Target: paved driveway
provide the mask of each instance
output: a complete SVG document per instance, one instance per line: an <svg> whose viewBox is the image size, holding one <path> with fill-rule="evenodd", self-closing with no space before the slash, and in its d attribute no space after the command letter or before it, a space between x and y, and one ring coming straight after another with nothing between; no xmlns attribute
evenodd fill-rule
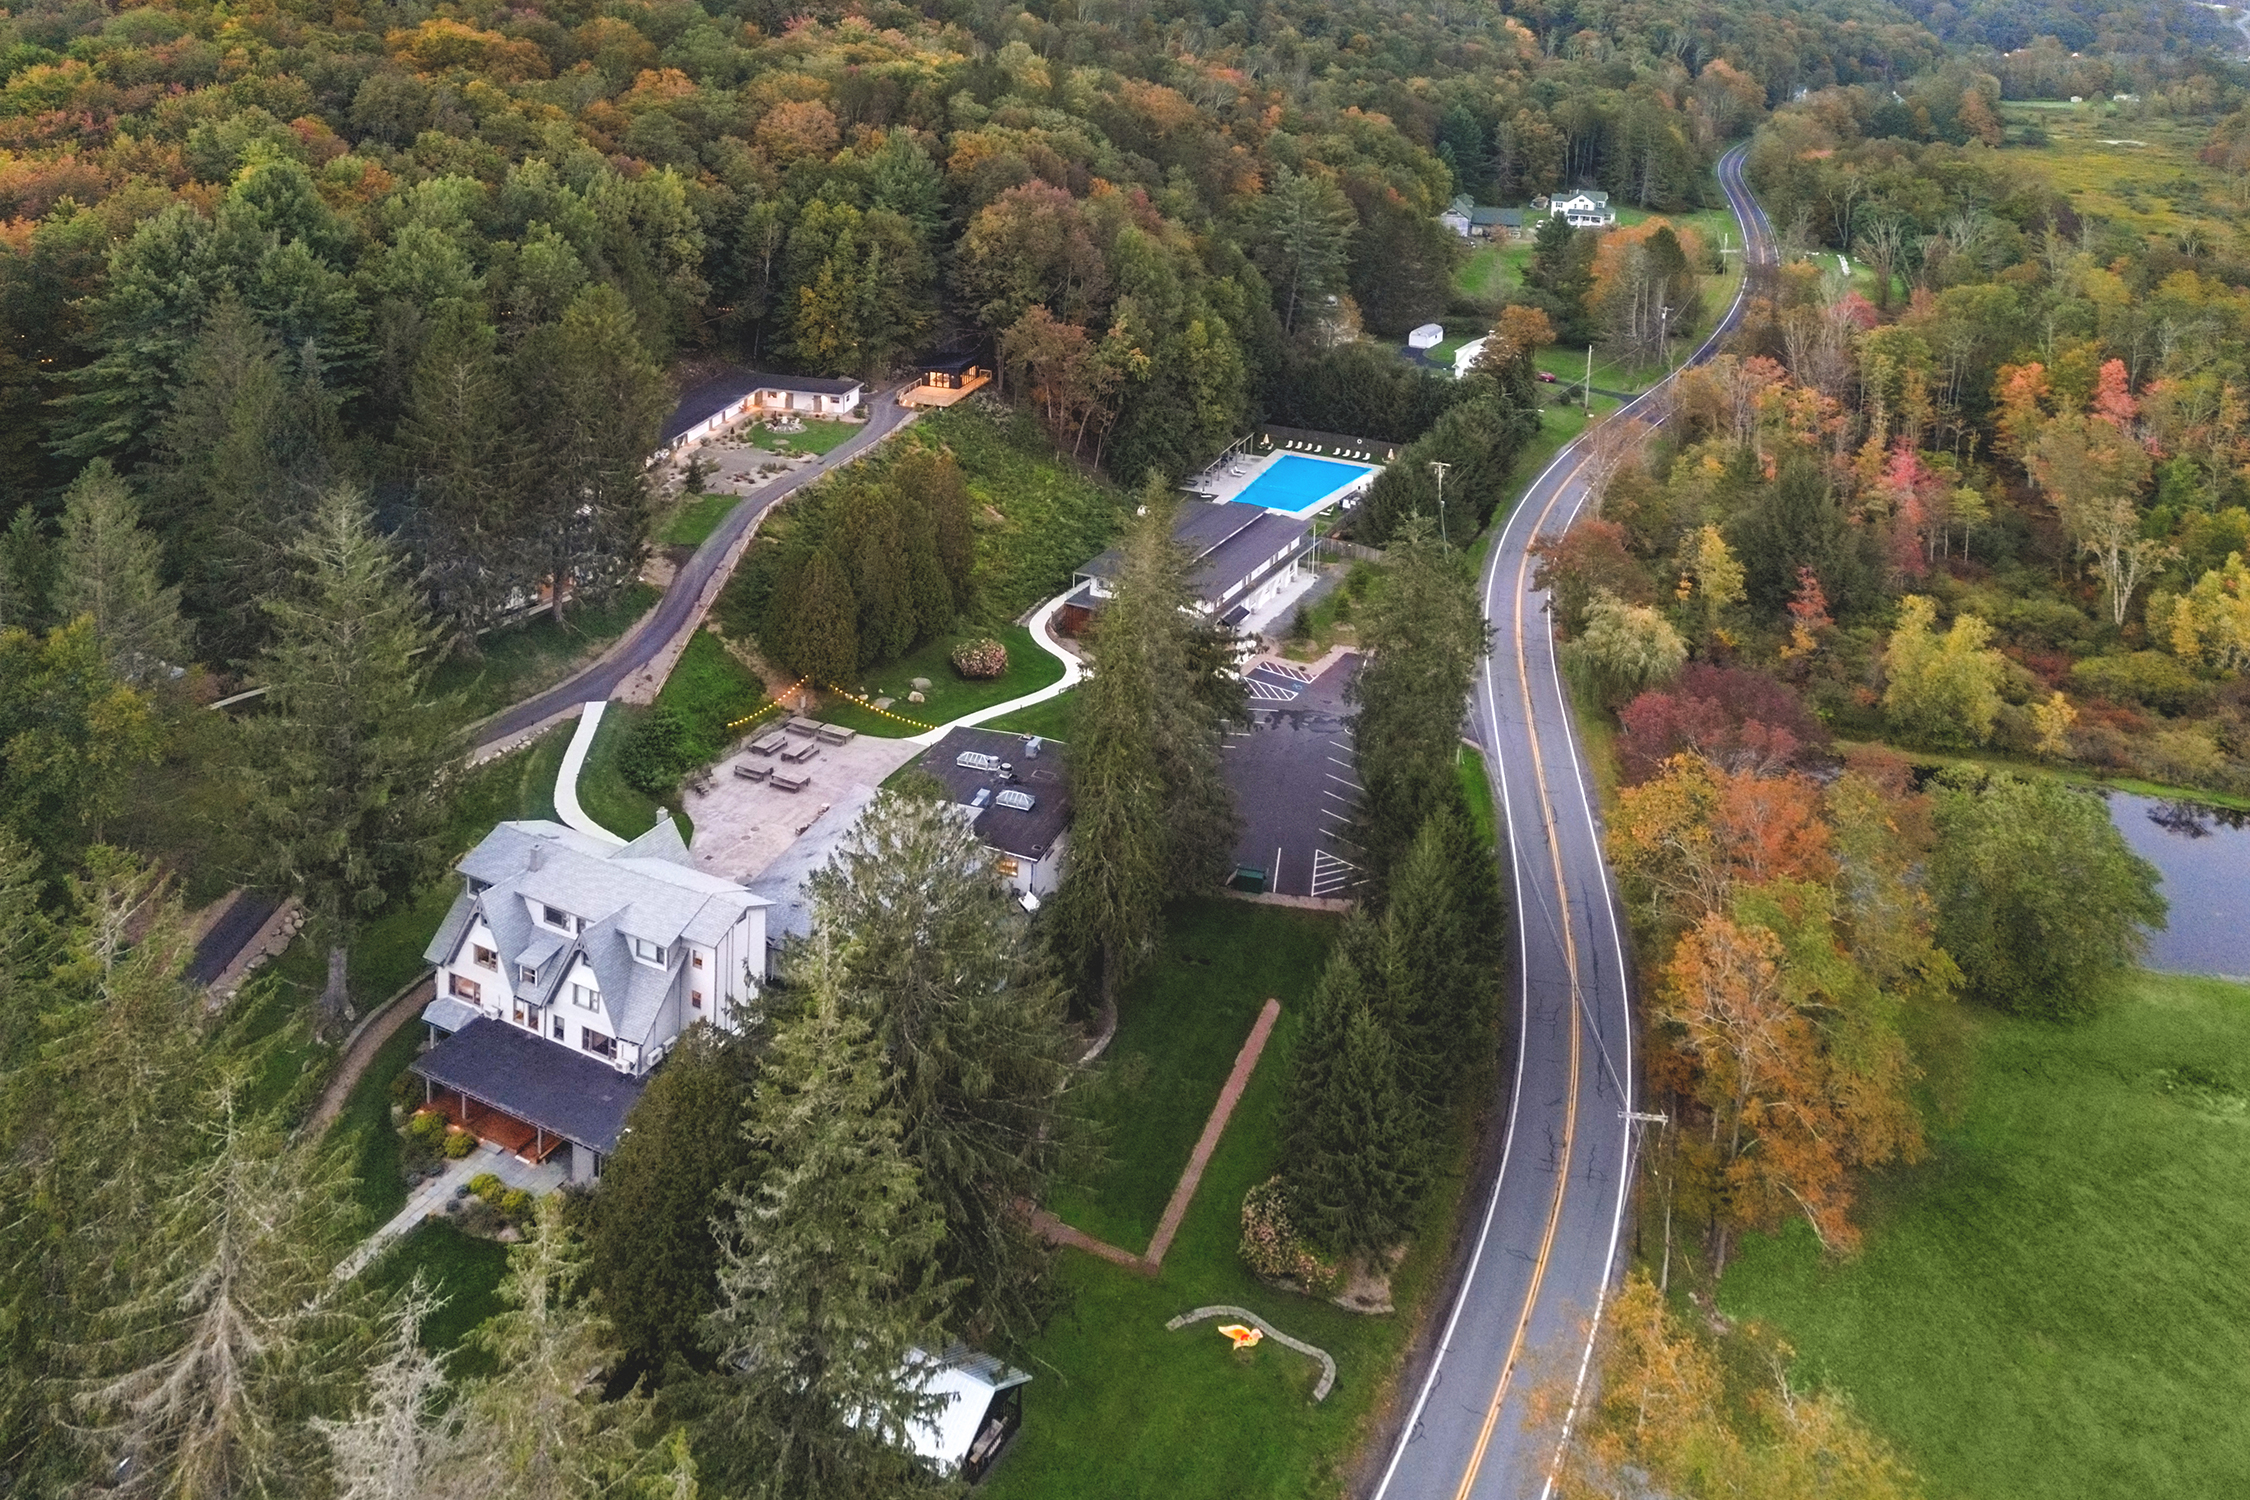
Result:
<svg viewBox="0 0 2250 1500"><path fill-rule="evenodd" d="M1235 854L1236 864L1266 869L1270 893L1348 899L1359 881L1359 853L1348 837L1360 794L1353 759L1349 709L1342 695L1359 661L1347 654L1310 680L1297 668L1262 662L1246 675L1252 721L1250 729L1230 732L1224 748L1225 767L1245 826Z"/></svg>

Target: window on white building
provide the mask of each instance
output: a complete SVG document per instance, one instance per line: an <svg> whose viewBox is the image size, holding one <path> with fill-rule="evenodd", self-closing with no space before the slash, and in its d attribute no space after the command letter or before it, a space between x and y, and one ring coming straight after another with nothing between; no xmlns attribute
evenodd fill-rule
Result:
<svg viewBox="0 0 2250 1500"><path fill-rule="evenodd" d="M574 983L570 987L570 997L573 1005L583 1009L596 1009L599 1005L599 992L595 987Z"/></svg>
<svg viewBox="0 0 2250 1500"><path fill-rule="evenodd" d="M537 984L537 971L535 967L527 964L519 966L520 981L523 986L532 986Z"/></svg>
<svg viewBox="0 0 2250 1500"><path fill-rule="evenodd" d="M481 988L476 982L456 973L450 976L449 990L453 996L477 1004L481 999Z"/></svg>
<svg viewBox="0 0 2250 1500"><path fill-rule="evenodd" d="M542 908L543 920L549 925L567 932L575 930L571 915L551 905L547 905Z"/></svg>
<svg viewBox="0 0 2250 1500"><path fill-rule="evenodd" d="M662 967L666 961L666 951L664 946L643 938L635 937L630 940L635 958L643 962Z"/></svg>
<svg viewBox="0 0 2250 1500"><path fill-rule="evenodd" d="M498 965L498 955L494 949L481 945L475 945L473 949L474 962L481 967L497 971Z"/></svg>
<svg viewBox="0 0 2250 1500"><path fill-rule="evenodd" d="M608 1058L614 1059L616 1050L615 1038L582 1026L581 1031L581 1046L583 1050Z"/></svg>

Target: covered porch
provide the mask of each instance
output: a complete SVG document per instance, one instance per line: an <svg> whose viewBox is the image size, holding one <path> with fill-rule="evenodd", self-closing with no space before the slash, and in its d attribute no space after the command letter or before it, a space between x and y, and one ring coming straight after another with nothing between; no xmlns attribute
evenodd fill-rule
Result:
<svg viewBox="0 0 2250 1500"><path fill-rule="evenodd" d="M621 1073L600 1060L498 1020L478 1016L413 1062L410 1070L425 1081L425 1107L527 1163L548 1163L566 1143L572 1180L588 1182L598 1177L604 1159L614 1151L645 1080Z"/></svg>
<svg viewBox="0 0 2250 1500"><path fill-rule="evenodd" d="M418 1113L436 1113L452 1125L470 1132L481 1141L500 1148L530 1163L543 1163L567 1142L562 1136L548 1133L541 1127L526 1122L461 1090L439 1087L425 1077L425 1101Z"/></svg>

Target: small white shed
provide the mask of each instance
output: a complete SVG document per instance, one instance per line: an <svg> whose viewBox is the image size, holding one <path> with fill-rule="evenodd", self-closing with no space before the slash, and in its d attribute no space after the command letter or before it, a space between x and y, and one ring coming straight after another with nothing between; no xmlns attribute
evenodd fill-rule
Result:
<svg viewBox="0 0 2250 1500"><path fill-rule="evenodd" d="M1407 345L1410 349L1421 351L1432 349L1444 340L1445 334L1442 325L1434 322L1414 328L1408 335Z"/></svg>

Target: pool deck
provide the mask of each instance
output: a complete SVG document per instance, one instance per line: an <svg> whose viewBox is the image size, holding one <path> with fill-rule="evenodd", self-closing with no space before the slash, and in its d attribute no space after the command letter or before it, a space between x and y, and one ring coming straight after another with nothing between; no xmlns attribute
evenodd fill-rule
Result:
<svg viewBox="0 0 2250 1500"><path fill-rule="evenodd" d="M1280 458L1292 452L1277 445L1271 451L1242 455L1221 462L1186 481L1184 487L1218 501L1240 500ZM1334 505L1339 497L1360 481L1356 478L1339 482L1333 490L1301 508L1276 512L1304 518ZM1357 470L1360 475L1374 474L1384 466L1379 462L1364 462L1332 454L1305 452L1296 456Z"/></svg>

